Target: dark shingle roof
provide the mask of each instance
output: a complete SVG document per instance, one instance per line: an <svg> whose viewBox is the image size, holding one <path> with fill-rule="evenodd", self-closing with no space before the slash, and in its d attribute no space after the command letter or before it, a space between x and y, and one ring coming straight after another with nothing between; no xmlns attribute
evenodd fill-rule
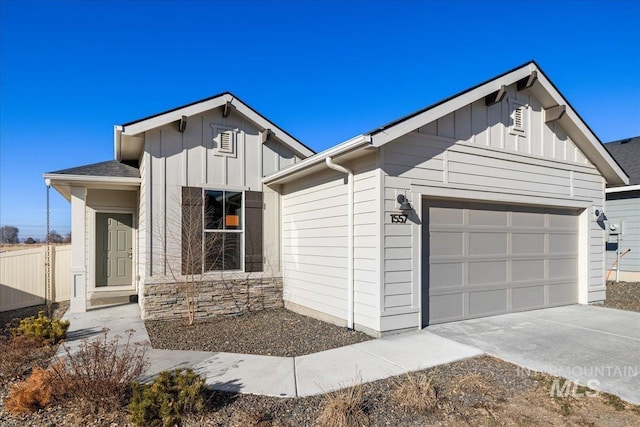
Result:
<svg viewBox="0 0 640 427"><path fill-rule="evenodd" d="M136 178L140 178L139 166L137 162L121 162L114 160L81 166L50 172L52 174L77 175L96 176L115 177Z"/></svg>
<svg viewBox="0 0 640 427"><path fill-rule="evenodd" d="M640 184L640 136L611 142L604 144L605 147L620 165L624 170L630 179L629 185L636 185Z"/></svg>

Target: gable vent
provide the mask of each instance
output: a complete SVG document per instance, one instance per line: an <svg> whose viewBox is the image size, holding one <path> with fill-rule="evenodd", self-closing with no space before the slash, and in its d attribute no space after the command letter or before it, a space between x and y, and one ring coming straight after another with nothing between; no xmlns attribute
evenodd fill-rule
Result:
<svg viewBox="0 0 640 427"><path fill-rule="evenodd" d="M227 128L223 128L217 127L215 130L215 134L217 135L214 140L217 146L215 147L214 152L216 155L229 156L235 156L236 148L236 131L232 129Z"/></svg>
<svg viewBox="0 0 640 427"><path fill-rule="evenodd" d="M233 152L233 135L231 131L225 131L220 134L220 144L219 149L220 151L228 153Z"/></svg>
<svg viewBox="0 0 640 427"><path fill-rule="evenodd" d="M522 107L518 108L514 111L514 128L517 130L523 130L523 108Z"/></svg>
<svg viewBox="0 0 640 427"><path fill-rule="evenodd" d="M510 116L511 121L509 129L509 132L516 135L525 136L526 123L527 105L516 100L510 99L509 104L511 113Z"/></svg>

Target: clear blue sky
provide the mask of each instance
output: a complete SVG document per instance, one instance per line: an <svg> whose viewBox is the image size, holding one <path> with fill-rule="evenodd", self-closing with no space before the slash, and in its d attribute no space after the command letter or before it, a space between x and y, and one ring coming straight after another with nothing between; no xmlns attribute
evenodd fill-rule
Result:
<svg viewBox="0 0 640 427"><path fill-rule="evenodd" d="M273 1L54 1L0 0L0 224L19 226L21 238L45 235L45 188L41 173L113 158L113 126L229 90L312 148L319 151L490 78L534 58L603 142L640 135L640 1ZM52 190L52 227L62 234L70 231L69 203Z"/></svg>

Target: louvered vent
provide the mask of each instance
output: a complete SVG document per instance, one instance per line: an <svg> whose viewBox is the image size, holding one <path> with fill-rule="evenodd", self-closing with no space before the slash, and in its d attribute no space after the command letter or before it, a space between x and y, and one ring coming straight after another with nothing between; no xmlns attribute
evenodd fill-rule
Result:
<svg viewBox="0 0 640 427"><path fill-rule="evenodd" d="M512 122L509 131L512 134L520 135L525 137L527 105L526 105L514 100L509 100L510 109L512 113L511 114L511 118Z"/></svg>
<svg viewBox="0 0 640 427"><path fill-rule="evenodd" d="M233 141L233 136L231 131L226 131L220 134L220 145L219 150L228 153L233 151L233 146L232 139Z"/></svg>
<svg viewBox="0 0 640 427"><path fill-rule="evenodd" d="M225 129L218 129L218 145L216 149L216 154L227 155L235 155L235 133L233 130Z"/></svg>
<svg viewBox="0 0 640 427"><path fill-rule="evenodd" d="M515 130L520 130L522 131L524 129L523 124L523 107L519 107L521 108L517 108L514 112L514 126Z"/></svg>

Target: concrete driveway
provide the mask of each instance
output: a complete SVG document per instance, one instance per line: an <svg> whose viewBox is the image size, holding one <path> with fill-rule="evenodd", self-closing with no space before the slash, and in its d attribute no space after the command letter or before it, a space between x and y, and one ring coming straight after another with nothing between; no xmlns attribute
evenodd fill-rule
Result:
<svg viewBox="0 0 640 427"><path fill-rule="evenodd" d="M593 306L573 305L562 307L510 314L430 326L426 330L436 335L478 348L487 353L525 368L522 375L527 375L526 369L540 371L570 379L584 385L592 385L601 390L617 395L623 399L640 405L640 313L630 312Z"/></svg>

